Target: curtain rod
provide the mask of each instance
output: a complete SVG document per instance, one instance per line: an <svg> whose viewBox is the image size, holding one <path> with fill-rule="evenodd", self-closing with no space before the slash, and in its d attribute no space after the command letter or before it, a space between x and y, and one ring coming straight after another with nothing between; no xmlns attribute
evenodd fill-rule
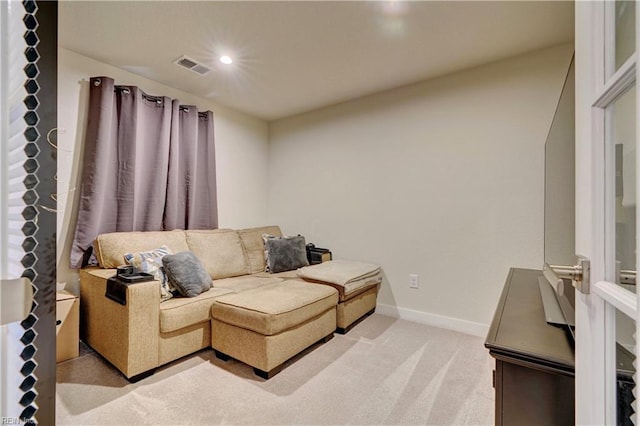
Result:
<svg viewBox="0 0 640 426"><path fill-rule="evenodd" d="M153 101L159 104L163 103L164 97L162 96L157 96L145 94L142 90L142 97L148 100ZM114 86L114 91L121 91L126 94L130 94L130 89L125 86ZM178 110L185 112L189 112L190 107L185 105L180 105ZM94 78L94 86L100 86L101 82L101 78ZM198 112L199 118L207 118L208 116L207 112Z"/></svg>

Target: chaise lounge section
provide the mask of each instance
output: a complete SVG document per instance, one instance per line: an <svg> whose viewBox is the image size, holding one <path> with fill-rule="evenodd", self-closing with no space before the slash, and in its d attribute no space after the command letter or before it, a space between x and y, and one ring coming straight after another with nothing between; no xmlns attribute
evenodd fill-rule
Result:
<svg viewBox="0 0 640 426"><path fill-rule="evenodd" d="M225 359L230 356L253 367L257 375L268 379L280 370L284 362L318 341L327 341L332 337L336 327L336 307L338 300L338 292L329 286L314 286L300 280L290 280L285 282L244 292L222 296L214 301L211 309L212 339L211 345L214 349L218 358Z"/></svg>
<svg viewBox="0 0 640 426"><path fill-rule="evenodd" d="M382 280L381 268L377 265L363 262L337 260L301 268L297 272L298 276L308 282L335 287L339 294L339 303L337 307L337 333L345 334L352 327L375 311L378 290Z"/></svg>

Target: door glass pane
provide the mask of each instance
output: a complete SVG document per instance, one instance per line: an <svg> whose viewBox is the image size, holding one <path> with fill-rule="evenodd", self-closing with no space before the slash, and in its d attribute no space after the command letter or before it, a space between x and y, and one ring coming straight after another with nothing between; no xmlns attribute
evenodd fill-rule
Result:
<svg viewBox="0 0 640 426"><path fill-rule="evenodd" d="M608 240L613 239L607 246L610 250L615 246L615 255L608 254L607 276L609 280L622 284L628 282L626 277L634 275L636 268L636 176L635 97L635 86L628 90L612 104L607 109L607 120L605 125L607 142L607 164L615 170L615 179L608 187L611 191L615 191L615 195L607 197L614 205L615 229L609 229L613 235L608 235ZM634 292L636 285L624 286Z"/></svg>
<svg viewBox="0 0 640 426"><path fill-rule="evenodd" d="M612 36L615 38L612 47L613 51L609 52L610 63L614 66L607 75L611 76L636 50L635 43L636 26L635 11L635 1L631 0L616 0L615 5L611 5L613 15L609 21L613 21L614 27L611 31Z"/></svg>

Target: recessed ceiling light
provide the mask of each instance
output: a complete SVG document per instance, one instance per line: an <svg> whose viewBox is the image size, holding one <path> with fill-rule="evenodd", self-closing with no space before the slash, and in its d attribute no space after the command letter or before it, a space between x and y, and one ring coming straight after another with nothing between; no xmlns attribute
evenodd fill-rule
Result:
<svg viewBox="0 0 640 426"><path fill-rule="evenodd" d="M228 56L224 55L219 58L220 62L221 62L228 65L232 63L234 61Z"/></svg>

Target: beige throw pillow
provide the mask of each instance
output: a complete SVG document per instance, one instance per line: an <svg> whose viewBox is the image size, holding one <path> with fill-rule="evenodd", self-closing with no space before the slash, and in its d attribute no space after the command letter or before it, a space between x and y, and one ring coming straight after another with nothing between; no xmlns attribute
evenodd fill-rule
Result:
<svg viewBox="0 0 640 426"><path fill-rule="evenodd" d="M165 273L161 258L172 253L167 246L164 245L154 250L139 252L138 255L131 253L124 254L124 258L126 263L137 268L139 272L143 272L153 275L156 280L160 281L161 301L165 301L173 297L173 292L176 290L169 281Z"/></svg>

